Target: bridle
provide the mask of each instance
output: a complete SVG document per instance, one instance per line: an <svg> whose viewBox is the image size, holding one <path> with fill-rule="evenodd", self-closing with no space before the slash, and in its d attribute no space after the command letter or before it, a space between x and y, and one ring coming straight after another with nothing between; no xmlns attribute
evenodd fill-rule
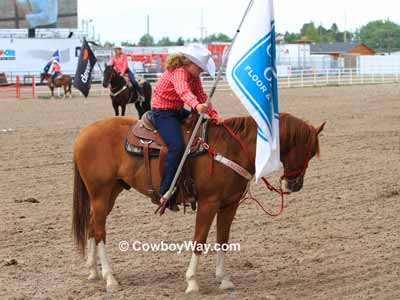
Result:
<svg viewBox="0 0 400 300"><path fill-rule="evenodd" d="M267 215L274 217L278 216L283 213L284 205L284 195L290 194L287 192L285 192L280 188L275 187L264 177L261 178L265 185L270 191L275 192L279 194L281 198L281 203L279 211L276 213L272 213L265 209L263 205L252 194L250 190L250 180L245 192L243 196L239 201L239 205L245 201L249 199L254 201ZM286 172L284 171L280 179L286 178L288 182L298 181L305 173L309 162L311 158L312 150L312 138L310 138L310 141L304 146L307 152L303 165L300 169L294 171ZM222 124L227 131L239 144L242 150L247 156L250 162L255 166L255 160L249 152L247 147L240 138L239 136L234 133L232 129L228 127L225 123ZM313 127L307 124L312 133L314 131ZM297 147L290 149L289 153L297 148ZM291 179L287 176L294 177L296 178Z"/></svg>
<svg viewBox="0 0 400 300"><path fill-rule="evenodd" d="M304 176L310 160L311 160L312 150L312 138L310 138L307 144L297 146L291 149L290 149L288 153L290 153L299 147L304 147L305 149L306 156L303 163L302 167L297 170L291 171L284 171L281 177L281 180L286 177L289 181L289 177L295 177ZM315 130L312 126L308 125L309 128L311 132L315 131Z"/></svg>
<svg viewBox="0 0 400 300"><path fill-rule="evenodd" d="M113 67L109 76L108 80L110 87L110 96L115 97L122 93L122 92L128 88L129 87L125 84L122 88L118 88L116 89L118 90L114 91L111 85L111 82L115 75L116 77L117 73L117 72L114 67Z"/></svg>

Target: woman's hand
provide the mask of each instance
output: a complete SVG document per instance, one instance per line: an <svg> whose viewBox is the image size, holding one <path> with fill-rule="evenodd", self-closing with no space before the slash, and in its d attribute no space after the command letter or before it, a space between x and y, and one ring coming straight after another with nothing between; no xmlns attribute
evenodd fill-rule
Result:
<svg viewBox="0 0 400 300"><path fill-rule="evenodd" d="M208 104L202 103L204 104L199 104L196 106L196 110L200 113L207 113L208 111Z"/></svg>

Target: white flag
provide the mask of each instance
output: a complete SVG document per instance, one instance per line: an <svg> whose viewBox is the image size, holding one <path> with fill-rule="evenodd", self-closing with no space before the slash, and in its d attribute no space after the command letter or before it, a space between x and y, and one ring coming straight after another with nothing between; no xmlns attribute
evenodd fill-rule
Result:
<svg viewBox="0 0 400 300"><path fill-rule="evenodd" d="M228 81L232 90L239 98L245 107L258 124L256 156L256 180L280 168L279 127L278 97L277 88L277 75L275 61L276 56L274 14L272 0L254 0L246 18L243 23L242 28L229 54L228 64L226 72Z"/></svg>

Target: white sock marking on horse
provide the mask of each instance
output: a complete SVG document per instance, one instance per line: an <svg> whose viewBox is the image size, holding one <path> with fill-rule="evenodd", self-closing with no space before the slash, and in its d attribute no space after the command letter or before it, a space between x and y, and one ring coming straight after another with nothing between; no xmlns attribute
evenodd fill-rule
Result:
<svg viewBox="0 0 400 300"><path fill-rule="evenodd" d="M196 274L200 255L196 255L193 251L192 256L186 274L186 281L188 285L186 290L185 292L186 294L198 292L199 291L199 287L196 278Z"/></svg>
<svg viewBox="0 0 400 300"><path fill-rule="evenodd" d="M223 251L218 251L217 255L216 264L216 275L217 281L221 283L220 285L220 289L224 289L225 290L229 289L233 289L236 287L235 286L231 281L225 270L225 252Z"/></svg>
<svg viewBox="0 0 400 300"><path fill-rule="evenodd" d="M103 241L98 242L98 249L99 257L101 262L103 279L106 280L106 285L108 293L109 292L113 291L114 289L118 287L118 283L115 279L112 273L112 269L111 269L107 255L106 249L105 245Z"/></svg>
<svg viewBox="0 0 400 300"><path fill-rule="evenodd" d="M91 280L95 280L99 279L99 276L97 268L97 250L95 240L96 239L92 238L88 240L88 255L86 264L89 269L89 275L88 279Z"/></svg>

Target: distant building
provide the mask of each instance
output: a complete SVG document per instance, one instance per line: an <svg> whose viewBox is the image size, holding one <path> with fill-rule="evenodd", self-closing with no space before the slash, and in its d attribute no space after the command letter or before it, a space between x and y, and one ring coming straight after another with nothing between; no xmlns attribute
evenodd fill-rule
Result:
<svg viewBox="0 0 400 300"><path fill-rule="evenodd" d="M357 57L361 55L374 55L377 53L372 49L363 43L356 43L348 42L350 43L338 42L334 42L330 43L310 43L310 51L311 55L329 55L336 60L343 58L345 68L357 68Z"/></svg>
<svg viewBox="0 0 400 300"><path fill-rule="evenodd" d="M362 43L353 43L335 42L330 43L314 43L310 44L310 50L311 54L315 54L330 55L338 57L341 55L347 54L370 55L374 55L376 54L375 50L369 48L366 44Z"/></svg>

